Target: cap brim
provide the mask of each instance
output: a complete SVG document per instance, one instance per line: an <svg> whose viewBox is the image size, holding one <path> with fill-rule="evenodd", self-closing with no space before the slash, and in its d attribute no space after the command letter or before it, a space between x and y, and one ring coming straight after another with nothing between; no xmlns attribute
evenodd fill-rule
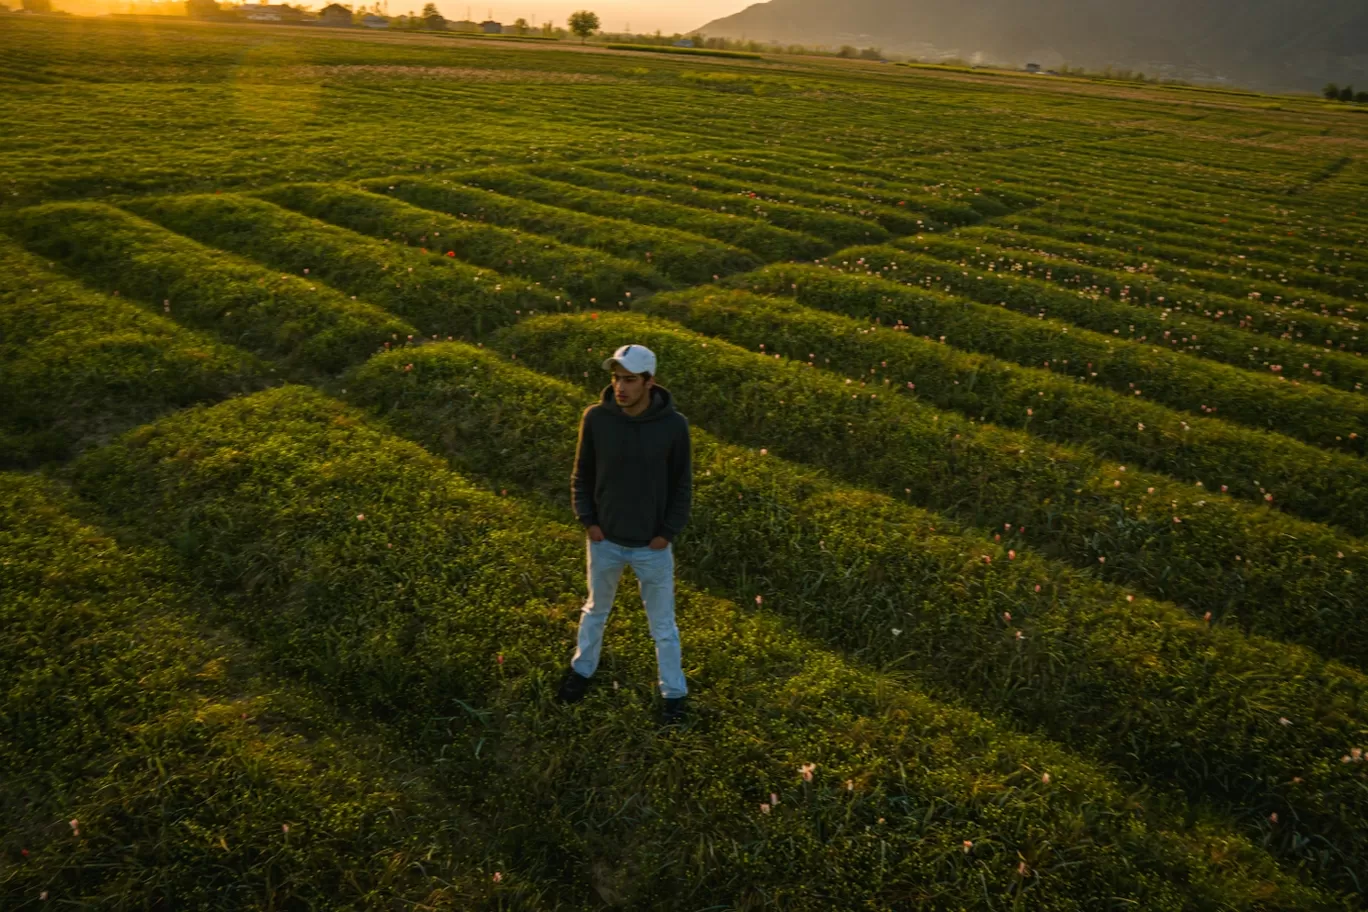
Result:
<svg viewBox="0 0 1368 912"><path fill-rule="evenodd" d="M602 368L605 370L611 370L614 363L615 363L616 359L612 358L607 358L602 363Z"/></svg>

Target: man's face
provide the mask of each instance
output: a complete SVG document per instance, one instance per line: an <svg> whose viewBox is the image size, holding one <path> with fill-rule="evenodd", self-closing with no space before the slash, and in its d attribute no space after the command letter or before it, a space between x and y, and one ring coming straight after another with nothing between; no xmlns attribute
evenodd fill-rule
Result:
<svg viewBox="0 0 1368 912"><path fill-rule="evenodd" d="M644 381L641 375L628 372L624 369L615 365L612 372L612 380L616 404L625 409L633 409L644 400L654 382L654 378Z"/></svg>

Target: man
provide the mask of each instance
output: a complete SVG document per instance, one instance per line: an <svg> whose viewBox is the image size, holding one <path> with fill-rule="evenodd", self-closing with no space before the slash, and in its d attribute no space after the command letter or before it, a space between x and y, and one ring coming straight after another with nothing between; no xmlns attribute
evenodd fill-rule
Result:
<svg viewBox="0 0 1368 912"><path fill-rule="evenodd" d="M631 344L619 347L601 366L612 372L612 382L603 390L600 402L587 408L582 415L571 485L573 509L587 531L588 597L582 608L575 654L558 693L562 702L573 703L582 698L599 663L603 634L624 566L631 566L637 578L656 651L665 725L681 721L687 688L682 669L680 641L675 619L673 541L686 525L691 507L691 449L688 420L676 410L670 392L656 383L656 355L643 345Z"/></svg>

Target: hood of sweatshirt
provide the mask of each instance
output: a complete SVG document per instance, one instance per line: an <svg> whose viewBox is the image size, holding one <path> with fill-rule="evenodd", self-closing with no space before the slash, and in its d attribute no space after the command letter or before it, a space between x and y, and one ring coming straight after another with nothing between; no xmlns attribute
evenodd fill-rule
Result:
<svg viewBox="0 0 1368 912"><path fill-rule="evenodd" d="M671 393L665 388L658 385L651 387L651 402L643 412L636 416L629 415L616 403L613 387L610 383L601 393L601 403L605 408L623 420L629 422L646 422L658 420L675 412L675 407Z"/></svg>

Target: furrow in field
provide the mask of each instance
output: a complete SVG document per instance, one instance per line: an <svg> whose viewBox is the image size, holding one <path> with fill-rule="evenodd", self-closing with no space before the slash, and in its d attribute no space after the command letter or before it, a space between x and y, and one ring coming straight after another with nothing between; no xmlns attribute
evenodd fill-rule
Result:
<svg viewBox="0 0 1368 912"><path fill-rule="evenodd" d="M515 228L642 263L679 283L694 284L710 280L713 275L725 275L753 268L760 262L750 253L714 240L676 230L642 225L623 219L594 216L449 181L423 180L395 177L361 182L361 187L423 208L510 228Z"/></svg>
<svg viewBox="0 0 1368 912"><path fill-rule="evenodd" d="M534 176L548 178L582 187L676 204L705 211L727 214L769 223L782 228L815 236L836 244L874 243L889 237L891 233L878 223L861 218L784 203L773 202L744 195L706 190L693 185L669 183L596 169L592 161L573 167L558 165L537 165L526 169Z"/></svg>
<svg viewBox="0 0 1368 912"><path fill-rule="evenodd" d="M1063 259L1079 264L1155 278L1180 285L1240 298L1258 298L1265 302L1300 308L1329 317L1360 318L1365 309L1350 300L1321 292L1294 282L1313 274L1288 275L1296 270L1279 269L1271 274L1240 256L1221 255L1201 257L1163 245L1139 245L1143 250L1119 249L1078 242L1064 242L1015 224L1029 220L1013 218L1013 231L997 226L978 226L954 232L957 238L978 241L1003 248ZM1186 262L1205 268L1186 268L1174 264ZM1038 226L1048 230L1047 224L1036 222Z"/></svg>
<svg viewBox="0 0 1368 912"><path fill-rule="evenodd" d="M891 496L834 484L826 474L749 447L726 444L695 426L693 515L679 545L682 577L748 604L760 594L763 608L787 617L804 633L883 669L912 674L935 693L1004 715L1120 768L1160 791L1177 784L1197 801L1215 800L1279 852L1340 883L1360 863L1365 814L1361 769L1338 763L1366 734L1368 679L1300 648L1243 635L1230 624L1196 621L1176 606L1148 599L1035 555L1017 526L989 538ZM579 418L596 381L563 383L483 349L445 343L377 356L347 377L348 397L383 416L389 425L502 490L532 494L551 515L564 515ZM1287 818L1292 807L1299 822L1298 836L1269 827L1270 812ZM564 340L578 364L596 365L601 348L586 354L577 337ZM678 349L662 361L671 390L678 356ZM697 415L686 391L679 400L686 413Z"/></svg>
<svg viewBox="0 0 1368 912"><path fill-rule="evenodd" d="M270 368L247 353L223 345L124 299L98 294L51 270L8 238L0 237L0 401L0 467L24 467L64 460L82 449L174 409L197 402L217 400L264 386Z"/></svg>
<svg viewBox="0 0 1368 912"><path fill-rule="evenodd" d="M735 277L727 283L763 293L793 295L799 303L844 315L871 320L956 347L1047 370L1175 408L1286 435L1328 449L1363 455L1368 437L1368 404L1361 396L1315 384L1295 386L1270 374L1258 373L1164 349L1079 328L1056 319L1033 316L881 277L894 273L880 269L880 276L845 273L813 265L775 264L753 273Z"/></svg>
<svg viewBox="0 0 1368 912"><path fill-rule="evenodd" d="M78 488L115 515L151 536L194 535L185 559L203 586L238 597L234 609L276 646L281 662L351 700L418 725L434 716L497 715L491 759L537 758L536 769L498 783L483 802L511 823L521 819L536 858L551 855L556 841L589 832L613 870L655 872L621 880L632 901L657 908L695 908L701 903L746 904L763 894L797 910L893 901L932 882L943 901L971 906L987 895L1008 903L1033 872L1032 892L1041 907L1091 906L1123 896L1146 908L1175 909L1219 903L1237 908L1321 903L1238 837L1207 825L1176 835L1138 819L1124 791L1091 766L1050 745L937 702L822 650L767 615L679 586L678 617L705 688L693 699L706 729L662 739L650 731L632 694L600 688L585 710L617 706L624 723L584 727L575 714L540 709L548 675L564 667L584 564L584 530L542 521L514 501L479 490L416 446L380 432L355 411L311 391L291 386L163 420L125 442L83 457L76 472ZM649 681L655 660L638 624L604 670ZM681 832L716 834L705 865ZM508 572L517 565L537 567L537 574ZM239 496L247 479L258 497Z"/></svg>
<svg viewBox="0 0 1368 912"><path fill-rule="evenodd" d="M831 212L866 221L873 221L894 235L900 235L977 222L983 217L976 212L943 206L935 213L913 207L909 212L906 199L891 202L856 200L832 193L830 188L823 192L770 183L763 171L754 176L729 177L709 168L658 160L621 162L603 160L584 162L585 168L674 186L677 191L685 187L705 190L736 199L755 200L758 205L791 205L822 212Z"/></svg>
<svg viewBox="0 0 1368 912"><path fill-rule="evenodd" d="M108 292L134 299L182 324L212 333L220 340L263 356L280 359L286 370L334 372L376 351L383 343L416 333L414 327L372 306L352 300L304 278L280 274L197 243L129 213L102 204L62 203L30 208L17 213L10 228L33 251L58 262L81 279Z"/></svg>
<svg viewBox="0 0 1368 912"><path fill-rule="evenodd" d="M1122 303L1105 297L1101 292L1071 291L1045 281L976 268L919 254L915 242L906 247L880 246L848 248L823 259L830 269L861 275L880 275L909 285L961 295L990 306L999 306L1034 316L1063 319L1080 328L1115 336L1122 340L1148 343L1150 348L1223 363L1282 378L1298 386L1323 386L1351 392L1361 391L1368 380L1368 361L1346 352L1330 351L1307 344L1251 334L1241 329L1219 325L1198 314L1179 311L1166 312L1163 304Z"/></svg>
<svg viewBox="0 0 1368 912"><path fill-rule="evenodd" d="M831 245L817 237L776 227L762 220L712 212L638 196L592 189L567 182L540 177L511 167L456 174L453 178L471 186L488 189L510 196L597 216L626 219L638 224L663 227L712 238L751 252L763 260L811 259L831 251ZM557 174L561 172L569 166L558 166Z"/></svg>
<svg viewBox="0 0 1368 912"><path fill-rule="evenodd" d="M746 351L662 321L621 313L529 318L502 330L495 346L557 377L581 377L587 348L611 352L626 337L652 348L669 364L676 388L706 420L701 423L719 436L821 467L852 483L863 484L987 528L1024 527L1024 540L1047 554L1096 571L1104 578L1182 603L1199 616L1204 614L1360 664L1368 660L1368 590L1361 581L1368 570L1368 546L1341 532L1105 460L1086 450L1072 450L1017 431L977 424L913 400L852 385L793 363Z"/></svg>
<svg viewBox="0 0 1368 912"><path fill-rule="evenodd" d="M295 184L264 190L257 195L271 202L358 233L389 240L396 240L505 274L519 276L545 288L562 289L578 299L602 297L606 303L625 299L628 293L668 288L673 284L652 267L533 234L462 219L410 205L381 194L362 191L338 184Z"/></svg>
<svg viewBox="0 0 1368 912"><path fill-rule="evenodd" d="M1243 299L1202 291L1141 274L1080 265L1057 257L1042 256L1001 248L976 238L923 235L893 242L893 246L974 269L1035 279L1081 294L1101 296L1117 302L1170 312L1178 316L1316 347L1320 351L1340 351L1359 356L1368 345L1368 328L1354 317L1355 305L1345 300L1350 316L1323 315L1285 303L1263 300L1246 295Z"/></svg>
<svg viewBox="0 0 1368 912"><path fill-rule="evenodd" d="M560 308L556 293L526 280L475 267L461 261L349 231L253 197L227 194L149 198L126 204L142 216L204 244L214 246L317 283L323 281L412 322L422 335L479 335L511 321L520 313Z"/></svg>
<svg viewBox="0 0 1368 912"><path fill-rule="evenodd" d="M513 865L500 865L505 885L494 882L487 826L450 799L389 738L351 722L299 687L269 676L260 651L206 620L219 607L174 573L168 551L119 543L104 529L81 517L91 512L52 480L0 472L0 666L0 709L7 723L0 744L0 803L7 809L5 841L12 856L0 885L0 904L9 910L42 906L194 908L421 904L429 908L551 908L549 887Z"/></svg>
<svg viewBox="0 0 1368 912"><path fill-rule="evenodd" d="M881 325L806 307L789 298L763 298L750 293L703 288L652 296L634 307L751 350L809 363L897 395L911 395L974 420L1025 430L1036 436L1061 443L1086 446L1102 456L1129 465L1139 465L1201 487L1264 504L1267 491L1277 491L1275 507L1308 520L1331 523L1355 535L1368 534L1368 460L1318 449L1286 436L1255 431L1217 419L1193 416L1035 367L1021 367L914 335L903 325Z"/></svg>

